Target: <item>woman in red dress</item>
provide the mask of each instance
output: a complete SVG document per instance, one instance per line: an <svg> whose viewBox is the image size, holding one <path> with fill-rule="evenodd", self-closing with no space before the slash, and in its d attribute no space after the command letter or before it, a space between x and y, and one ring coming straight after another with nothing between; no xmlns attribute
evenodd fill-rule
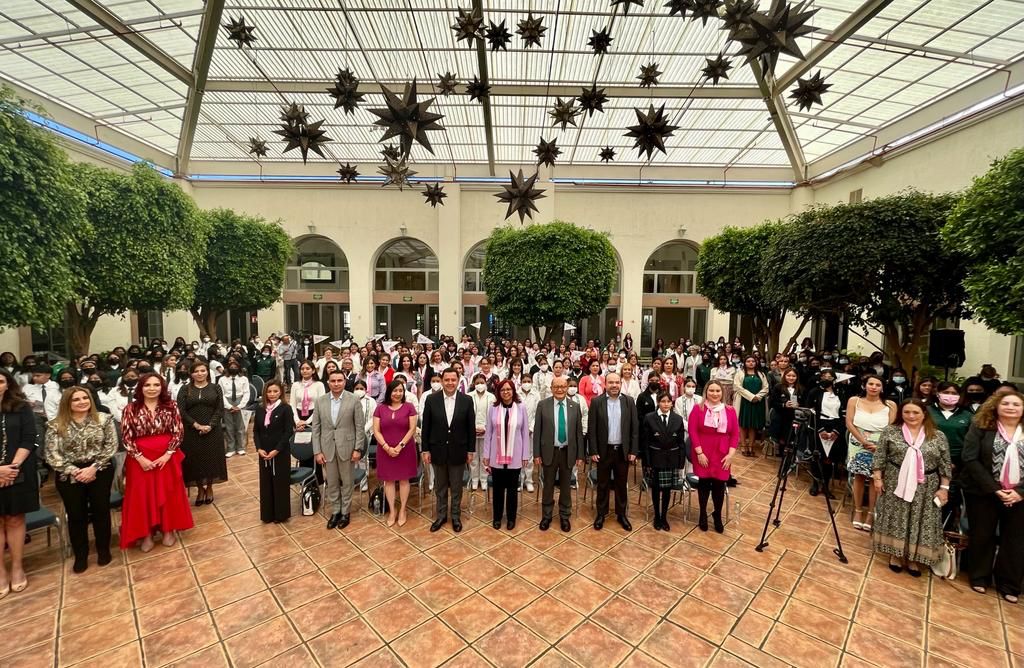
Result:
<svg viewBox="0 0 1024 668"><path fill-rule="evenodd" d="M123 442L129 456L125 463L126 484L120 540L121 549L125 549L141 539L140 549L146 553L154 547L152 534L158 530L163 534L162 542L166 547L175 543L174 531L189 529L194 525L182 476L181 464L184 457L179 448L183 435L183 426L177 405L171 398L164 379L156 373L146 373L139 379L133 401L123 410L122 427Z"/></svg>

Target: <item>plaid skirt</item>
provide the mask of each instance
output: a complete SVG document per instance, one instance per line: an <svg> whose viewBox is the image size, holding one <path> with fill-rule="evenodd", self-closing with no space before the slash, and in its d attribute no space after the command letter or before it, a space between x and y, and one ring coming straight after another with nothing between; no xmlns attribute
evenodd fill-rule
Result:
<svg viewBox="0 0 1024 668"><path fill-rule="evenodd" d="M645 472L645 481L650 488L661 489L672 489L680 485L682 481L682 469L664 469L652 468Z"/></svg>

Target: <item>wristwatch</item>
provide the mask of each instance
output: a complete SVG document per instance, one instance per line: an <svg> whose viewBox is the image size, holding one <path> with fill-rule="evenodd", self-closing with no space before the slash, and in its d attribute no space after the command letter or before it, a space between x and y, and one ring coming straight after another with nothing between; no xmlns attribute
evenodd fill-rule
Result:
<svg viewBox="0 0 1024 668"><path fill-rule="evenodd" d="M940 485L939 489L948 491L950 490L950 486L948 485Z"/></svg>

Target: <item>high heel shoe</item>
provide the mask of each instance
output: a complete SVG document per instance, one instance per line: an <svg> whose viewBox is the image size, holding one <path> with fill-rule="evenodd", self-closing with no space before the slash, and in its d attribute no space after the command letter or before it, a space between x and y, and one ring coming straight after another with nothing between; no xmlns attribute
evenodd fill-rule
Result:
<svg viewBox="0 0 1024 668"><path fill-rule="evenodd" d="M700 514L698 522L698 526L700 530L705 532L708 531L708 518L706 512L702 511Z"/></svg>
<svg viewBox="0 0 1024 668"><path fill-rule="evenodd" d="M720 534L724 532L724 525L721 520L721 513L713 513L712 518L713 516L714 527L715 531Z"/></svg>
<svg viewBox="0 0 1024 668"><path fill-rule="evenodd" d="M197 496L196 500L194 504L195 507L200 507L205 504L205 499L201 496Z"/></svg>

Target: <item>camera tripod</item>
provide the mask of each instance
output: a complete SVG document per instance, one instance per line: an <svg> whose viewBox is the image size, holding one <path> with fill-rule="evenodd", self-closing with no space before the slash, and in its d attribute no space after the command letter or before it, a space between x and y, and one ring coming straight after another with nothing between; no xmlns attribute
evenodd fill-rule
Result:
<svg viewBox="0 0 1024 668"><path fill-rule="evenodd" d="M776 528L781 526L781 511L790 473L795 469L797 462L797 450L793 444L804 445L806 451L810 451L809 468L811 476L824 488L826 479L822 474L821 454L815 444L809 442L809 438L815 438L817 429L810 429L808 422L808 413L816 422L816 417L813 412L797 409L792 425L790 438L787 440L780 463L773 495L766 518L760 541L755 550L762 553L768 545L767 538L769 523ZM824 497L829 518L837 547L832 550L842 564L849 563L843 551L832 508L829 490L825 487Z"/></svg>

